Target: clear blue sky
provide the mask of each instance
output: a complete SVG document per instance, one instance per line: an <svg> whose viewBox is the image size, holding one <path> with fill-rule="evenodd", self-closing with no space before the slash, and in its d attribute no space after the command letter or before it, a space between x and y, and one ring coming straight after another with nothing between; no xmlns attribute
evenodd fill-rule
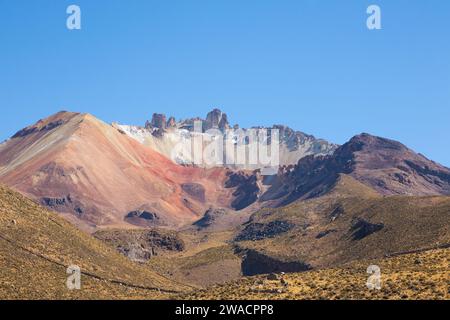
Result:
<svg viewBox="0 0 450 320"><path fill-rule="evenodd" d="M243 126L283 123L294 128L341 144L355 134L366 132L398 140L438 162L450 166L450 0L370 0L291 0L176 0L172 1L132 0L0 0L0 139L5 139L21 128L62 109L91 113L108 122L143 124L155 111L182 118L205 115L212 107L218 107L227 112L232 123L238 122ZM377 3L382 9L382 31L369 31L366 27L366 7ZM66 7L71 4L80 5L82 12L82 31L66 30Z"/></svg>

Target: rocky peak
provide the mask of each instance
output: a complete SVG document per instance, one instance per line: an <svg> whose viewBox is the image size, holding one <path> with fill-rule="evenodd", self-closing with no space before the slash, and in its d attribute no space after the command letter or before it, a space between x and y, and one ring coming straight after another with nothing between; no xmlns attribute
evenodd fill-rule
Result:
<svg viewBox="0 0 450 320"><path fill-rule="evenodd" d="M166 116L163 114L154 113L152 117L151 124L152 128L165 129L166 127L167 120L166 122Z"/></svg>
<svg viewBox="0 0 450 320"><path fill-rule="evenodd" d="M383 195L413 195L417 196L434 195L450 195L450 169L438 164L411 150L399 142L384 138L373 136L365 133L356 136L340 147L332 155L322 156L308 156L303 158L290 170L280 170L278 177L284 186L280 189L275 185L269 193L282 198L282 206L298 199L305 199L320 196L332 189L341 174L348 175Z"/></svg>
<svg viewBox="0 0 450 320"><path fill-rule="evenodd" d="M205 131L211 129L219 129L223 131L229 129L230 127L228 120L227 115L220 110L216 108L207 114L207 117L204 123L204 129Z"/></svg>
<svg viewBox="0 0 450 320"><path fill-rule="evenodd" d="M171 128L176 127L177 124L175 119L172 115L167 122L167 128Z"/></svg>
<svg viewBox="0 0 450 320"><path fill-rule="evenodd" d="M169 140L162 140L172 147L173 141L168 141L174 137L188 143L184 140L193 136L192 132L196 131L204 133L208 130L212 129L216 129L224 133L226 138L230 138L236 140L240 134L251 134L248 128L242 128L240 132L227 132L232 128L236 131L241 127L237 124L230 126L227 114L216 108L207 114L206 119L198 117L179 120L177 121L174 117L170 117L167 122L164 114L155 113L151 120L147 121L144 130L130 126L121 126L123 132L124 132L144 144L146 135L151 135L158 138L165 139L167 129L170 128L171 134ZM262 129L266 130L265 142L271 146L275 135L274 129L278 129L278 134L280 149L280 165L295 164L300 159L309 155L327 155L331 154L336 150L338 146L322 139L318 139L313 136L292 129L284 125L275 125L271 127L261 126L254 126L249 128L254 129ZM183 158L185 155L172 159L173 155L169 149L158 145L157 151L166 155L176 162L183 163L190 163L192 158ZM253 166L248 166L249 169L257 169Z"/></svg>
<svg viewBox="0 0 450 320"><path fill-rule="evenodd" d="M369 149L382 150L382 149L389 150L406 151L409 149L399 142L392 140L384 138L371 135L367 133L363 133L358 135L357 135L350 139L348 143L344 146L351 149L355 151L363 149Z"/></svg>

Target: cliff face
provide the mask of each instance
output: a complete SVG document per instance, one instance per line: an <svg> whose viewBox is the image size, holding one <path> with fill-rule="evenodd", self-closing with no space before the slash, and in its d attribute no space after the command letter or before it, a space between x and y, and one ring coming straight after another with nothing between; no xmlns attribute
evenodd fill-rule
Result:
<svg viewBox="0 0 450 320"><path fill-rule="evenodd" d="M211 145L211 137L205 132L215 129L223 133L223 140L229 140L235 146L234 152L237 152L236 145L240 140L248 142L249 129L242 128L237 124L231 126L227 114L216 108L209 112L205 119L198 117L177 121L171 116L167 122L165 114L154 114L151 121L147 121L144 128L136 126L122 125L118 126L123 132L145 145L165 155L173 161L180 164L193 164L205 167L212 166L205 163L195 163L192 151L192 145L195 139L200 139L204 150ZM326 141L282 125L274 125L270 127L254 127L250 129L264 129L267 133L267 143L271 147L274 131L278 131L279 156L277 160L280 165L296 164L300 158L310 155L330 155L338 146ZM226 163L230 155L226 154L227 148L224 142L224 152L223 163L232 168L252 170L264 168L262 162L255 164L250 163L247 149L245 156L247 160L243 163ZM222 163L215 166L224 166Z"/></svg>

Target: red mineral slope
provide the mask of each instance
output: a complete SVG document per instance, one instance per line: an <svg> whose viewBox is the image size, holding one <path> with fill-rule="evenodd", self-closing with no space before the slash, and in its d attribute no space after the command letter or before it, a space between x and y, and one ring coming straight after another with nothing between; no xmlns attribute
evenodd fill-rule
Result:
<svg viewBox="0 0 450 320"><path fill-rule="evenodd" d="M224 188L227 171L221 168L204 170L200 168L179 166L155 151L142 145L111 126L97 119L91 115L67 112L60 112L16 133L11 139L0 145L0 181L30 196L45 205L63 213L71 213L67 217L78 222L82 221L94 226L132 226L128 223L140 225L162 225L177 226L197 220L211 206L229 207L232 200L232 189Z"/></svg>

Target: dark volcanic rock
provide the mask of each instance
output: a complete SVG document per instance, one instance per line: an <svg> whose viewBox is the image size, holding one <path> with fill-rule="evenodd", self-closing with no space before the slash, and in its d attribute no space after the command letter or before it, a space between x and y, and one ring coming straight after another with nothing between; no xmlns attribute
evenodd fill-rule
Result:
<svg viewBox="0 0 450 320"><path fill-rule="evenodd" d="M152 117L151 124L152 127L154 128L165 129L166 127L166 117L164 114L160 114L154 113Z"/></svg>
<svg viewBox="0 0 450 320"><path fill-rule="evenodd" d="M225 183L225 188L236 188L233 193L234 199L231 204L232 208L239 210L243 209L247 207L256 201L261 190L258 184L259 175L255 173L253 174L248 174L241 172L228 172L228 179Z"/></svg>
<svg viewBox="0 0 450 320"><path fill-rule="evenodd" d="M122 254L134 261L143 262L150 259L151 257L159 254L163 251L182 251L185 249L185 245L182 239L175 233L156 229L150 230L101 230L94 233L94 237L112 245Z"/></svg>
<svg viewBox="0 0 450 320"><path fill-rule="evenodd" d="M172 116L168 119L167 124L167 128L177 127L176 126L177 124L175 118Z"/></svg>
<svg viewBox="0 0 450 320"><path fill-rule="evenodd" d="M49 131L54 129L64 124L65 122L62 120L56 120L58 121L51 122L41 128L40 131Z"/></svg>
<svg viewBox="0 0 450 320"><path fill-rule="evenodd" d="M337 230L332 229L328 230L322 231L317 234L316 239L320 239L332 233L337 232L335 231Z"/></svg>
<svg viewBox="0 0 450 320"><path fill-rule="evenodd" d="M14 138L25 137L25 136L38 132L50 131L64 124L66 122L60 119L52 122L50 122L43 126L39 128L39 126L34 126L25 128L19 131L11 137Z"/></svg>
<svg viewBox="0 0 450 320"><path fill-rule="evenodd" d="M24 137L26 136L34 133L39 131L40 130L36 127L32 127L28 128L25 128L19 131L11 137L14 138Z"/></svg>
<svg viewBox="0 0 450 320"><path fill-rule="evenodd" d="M156 213L143 210L135 210L137 211L132 211L127 214L126 217L127 218L133 218L135 217L147 220L155 220L159 219L157 214Z"/></svg>
<svg viewBox="0 0 450 320"><path fill-rule="evenodd" d="M161 220L159 214L151 210L143 209L138 209L132 211L127 214L124 218L125 221L134 225L145 227L159 226L164 225L164 221Z"/></svg>
<svg viewBox="0 0 450 320"><path fill-rule="evenodd" d="M226 215L227 213L226 209L221 209L209 208L201 219L197 221L192 225L194 225L200 228L200 229L209 227L210 226L219 218Z"/></svg>
<svg viewBox="0 0 450 320"><path fill-rule="evenodd" d="M342 205L337 205L330 214L329 217L331 221L335 221L337 219L345 213L345 211Z"/></svg>
<svg viewBox="0 0 450 320"><path fill-rule="evenodd" d="M145 126L146 129L150 130L153 136L158 137L160 138L164 136L165 130L167 125L166 116L163 114L161 114L153 113L151 121L146 121Z"/></svg>
<svg viewBox="0 0 450 320"><path fill-rule="evenodd" d="M261 274L277 273L286 272L302 272L307 271L313 269L310 265L304 262L298 261L282 261L253 250L247 250L242 260L241 269L244 276L251 276Z"/></svg>
<svg viewBox="0 0 450 320"><path fill-rule="evenodd" d="M206 197L205 196L205 189L201 184L195 183L185 183L181 185L182 190L188 194L195 199L201 202L205 202Z"/></svg>
<svg viewBox="0 0 450 320"><path fill-rule="evenodd" d="M223 131L230 128L228 121L227 115L220 110L219 109L215 109L213 110L207 114L207 117L204 123L204 131L211 129L219 129Z"/></svg>
<svg viewBox="0 0 450 320"><path fill-rule="evenodd" d="M239 234L235 239L235 241L248 241L246 240L255 241L260 240L268 238L273 238L294 228L296 226L290 222L284 221L273 221L266 224L256 223L251 223L246 226Z"/></svg>
<svg viewBox="0 0 450 320"><path fill-rule="evenodd" d="M363 219L357 219L353 224L350 230L353 241L354 240L360 240L374 233L379 231L384 228L384 224L380 223L377 224L371 223Z"/></svg>
<svg viewBox="0 0 450 320"><path fill-rule="evenodd" d="M73 213L79 217L82 217L86 210L81 202L74 199L69 195L62 197L42 197L39 202L44 206L48 207L55 211L69 213Z"/></svg>

